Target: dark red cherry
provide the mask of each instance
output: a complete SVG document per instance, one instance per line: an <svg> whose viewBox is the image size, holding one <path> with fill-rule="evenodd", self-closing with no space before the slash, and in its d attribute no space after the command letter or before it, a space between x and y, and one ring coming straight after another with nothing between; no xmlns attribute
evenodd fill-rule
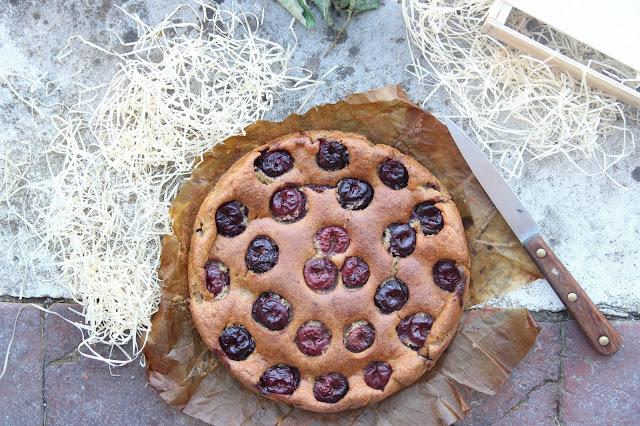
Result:
<svg viewBox="0 0 640 426"><path fill-rule="evenodd" d="M461 281L462 277L461 273L453 260L440 260L434 265L433 272L434 280L437 286L446 291L453 292L457 284Z"/></svg>
<svg viewBox="0 0 640 426"><path fill-rule="evenodd" d="M341 374L333 372L317 377L314 385L313 392L316 399L321 402L330 403L336 403L345 396L349 389L349 385L347 379Z"/></svg>
<svg viewBox="0 0 640 426"><path fill-rule="evenodd" d="M303 273L306 284L314 291L323 292L328 291L334 288L337 282L338 270L334 263L327 258L315 257L307 261L304 268Z"/></svg>
<svg viewBox="0 0 640 426"><path fill-rule="evenodd" d="M370 270L368 264L360 258L355 256L346 258L342 267L342 278L344 285L348 288L357 288L363 286L368 281L370 274Z"/></svg>
<svg viewBox="0 0 640 426"><path fill-rule="evenodd" d="M233 325L224 329L219 338L219 343L223 351L231 360L238 361L244 360L254 351L256 344L250 333L242 325Z"/></svg>
<svg viewBox="0 0 640 426"><path fill-rule="evenodd" d="M378 168L377 172L380 179L384 184L394 190L398 190L406 187L408 183L408 172L404 166L400 162L393 160L389 160L382 162Z"/></svg>
<svg viewBox="0 0 640 426"><path fill-rule="evenodd" d="M291 310L290 305L284 298L277 294L265 292L261 294L253 304L252 315L254 320L266 328L272 331L278 331L284 329L289 323L291 316Z"/></svg>
<svg viewBox="0 0 640 426"><path fill-rule="evenodd" d="M418 349L422 347L434 322L434 318L424 313L416 313L404 318L397 327L397 332L400 339L404 344L413 349Z"/></svg>
<svg viewBox="0 0 640 426"><path fill-rule="evenodd" d="M395 223L387 227L384 233L383 239L388 242L388 251L394 256L405 257L409 255L414 251L416 243L416 234L413 228L407 224Z"/></svg>
<svg viewBox="0 0 640 426"><path fill-rule="evenodd" d="M349 165L350 159L347 149L343 144L339 142L320 139L319 150L316 156L316 161L319 167L328 171L334 171L339 170Z"/></svg>
<svg viewBox="0 0 640 426"><path fill-rule="evenodd" d="M279 255L279 249L275 242L269 238L264 236L260 236L252 240L247 249L245 257L245 262L248 269L256 273L263 273L268 271L276 265Z"/></svg>
<svg viewBox="0 0 640 426"><path fill-rule="evenodd" d="M365 367L363 371L365 383L370 387L379 390L383 390L390 378L393 370L389 364L385 362L379 361L372 361Z"/></svg>
<svg viewBox="0 0 640 426"><path fill-rule="evenodd" d="M214 297L220 294L230 283L230 279L228 269L222 263L215 261L207 261L204 266L206 288Z"/></svg>
<svg viewBox="0 0 640 426"><path fill-rule="evenodd" d="M242 233L246 228L248 221L248 210L246 206L237 200L233 200L221 205L216 212L215 217L217 230L219 234L225 237L234 237Z"/></svg>
<svg viewBox="0 0 640 426"><path fill-rule="evenodd" d="M290 395L298 388L300 381L300 374L297 368L285 365L279 365L268 368L262 375L256 387L261 394L269 394Z"/></svg>
<svg viewBox="0 0 640 426"><path fill-rule="evenodd" d="M424 234L427 235L433 235L438 234L443 227L444 223L441 211L435 206L433 201L426 201L416 205L413 209L410 216L410 221L419 221Z"/></svg>
<svg viewBox="0 0 640 426"><path fill-rule="evenodd" d="M323 254L330 255L344 253L350 244L350 237L346 230L342 227L333 225L334 226L328 226L321 229L315 234L315 239L317 246Z"/></svg>
<svg viewBox="0 0 640 426"><path fill-rule="evenodd" d="M395 278L390 278L381 284L377 289L374 298L375 305L379 308L382 313L388 314L401 309L408 299L409 291L405 283Z"/></svg>
<svg viewBox="0 0 640 426"><path fill-rule="evenodd" d="M274 151L262 152L260 156L254 161L254 166L261 170L266 175L273 178L280 176L293 168L294 163L294 159L288 151L284 150L278 150Z"/></svg>
<svg viewBox="0 0 640 426"><path fill-rule="evenodd" d="M295 340L298 347L303 354L310 356L317 356L322 354L328 346L331 340L331 334L325 325L317 321L309 321L301 326L297 331Z"/></svg>
<svg viewBox="0 0 640 426"><path fill-rule="evenodd" d="M360 353L372 346L375 340L375 329L371 324L364 322L357 322L350 325L345 329L344 336L344 343L346 348L351 352Z"/></svg>
<svg viewBox="0 0 640 426"><path fill-rule="evenodd" d="M345 178L340 181L337 186L337 195L339 203L343 208L350 210L361 210L366 208L371 203L374 194L373 189L369 183L357 179Z"/></svg>
<svg viewBox="0 0 640 426"><path fill-rule="evenodd" d="M279 220L283 222L290 223L294 222L302 218L306 212L306 197L299 189L291 187L285 187L275 192L270 201L270 208L273 215Z"/></svg>

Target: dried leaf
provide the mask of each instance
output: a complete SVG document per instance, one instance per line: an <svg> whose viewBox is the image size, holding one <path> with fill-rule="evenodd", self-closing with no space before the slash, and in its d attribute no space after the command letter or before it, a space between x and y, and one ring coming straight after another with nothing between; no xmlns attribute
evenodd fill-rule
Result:
<svg viewBox="0 0 640 426"><path fill-rule="evenodd" d="M251 149L279 136L298 131L329 128L360 133L376 143L386 143L412 155L435 174L449 190L466 220L473 265L481 269L477 277L472 270L472 296L492 294L494 287L505 288L504 284L490 281L499 277L512 286L519 286L529 281L535 268L520 259L522 247L470 172L444 125L412 103L398 85L350 96L336 104L319 106L302 115L292 115L281 123L258 122L245 129L247 135L229 138L224 144L214 148L194 170L192 177L182 188L171 209L175 236L165 236L159 275L163 282L162 298L145 350L149 382L166 401L193 416L213 424L291 424L310 423L367 424L390 423L449 424L465 416L469 409L455 388L455 381L485 393L495 393L502 385L511 371L530 349L539 330L526 310L489 310L471 311L465 315L458 334L434 368L413 385L370 407L331 415L313 413L272 402L241 386L226 368L221 368L204 345L191 320L187 282L187 256L196 213L203 199L222 173ZM488 269L500 272L483 273Z"/></svg>
<svg viewBox="0 0 640 426"><path fill-rule="evenodd" d="M506 380L511 372L532 347L539 333L540 329L526 309L512 309L506 310L488 309L469 312L464 319L458 334L432 372L432 374L442 374L454 380L471 388L487 394L495 394Z"/></svg>

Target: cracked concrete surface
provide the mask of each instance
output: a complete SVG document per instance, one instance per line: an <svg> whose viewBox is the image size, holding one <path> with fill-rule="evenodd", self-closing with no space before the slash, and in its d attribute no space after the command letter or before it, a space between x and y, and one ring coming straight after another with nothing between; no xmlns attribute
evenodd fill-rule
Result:
<svg viewBox="0 0 640 426"><path fill-rule="evenodd" d="M512 180L511 184L540 225L544 236L560 258L598 305L608 314L625 316L640 314L640 286L638 273L640 253L640 152L636 151L612 169L611 175L628 189L621 189L605 178L590 178L581 175L562 157L548 158L530 165L521 178ZM72 35L78 34L99 45L108 45L112 38L110 31L130 38L136 36L133 24L116 6L137 14L146 22L155 23L178 4L176 0L86 1L43 2L0 0L0 44L1 70L19 73L44 83L69 76L81 69L75 79L89 85L108 82L115 71L114 60L78 43L73 44L74 54L63 61L56 60L56 56ZM420 85L405 69L410 57L399 3L388 0L383 2L380 10L357 15L343 38L328 57L323 56L334 35L321 23L309 31L296 24L298 44L292 64L312 68L319 76L334 66L339 68L327 78L327 85L314 93L307 106L338 101L347 94L398 83L419 103L431 89ZM30 237L26 227L1 205L0 258L7 259L0 263L0 295L32 297L68 297L68 293L60 283L57 269L51 265L51 254L41 250L37 254L40 261L32 270L25 257L37 249L37 241ZM26 155L28 145L35 161L39 160L53 133L52 125L31 111L0 81L0 110L4 119L0 136L0 154ZM563 307L544 280L490 302L494 306L556 311ZM260 34L284 45L295 43L288 29L290 17L275 1L240 1L244 10L259 13L265 8L265 23ZM297 110L303 96L297 92L284 94L265 118L278 121ZM457 114L451 103L441 91L423 106L438 116ZM43 87L11 76L10 80L20 94L37 97L43 95ZM50 101L70 103L75 93L63 90L54 94ZM28 177L36 181L47 176L43 164L32 168ZM20 210L25 200L17 198L13 207ZM640 136L640 126L632 125L635 136ZM26 199L25 214L30 217L30 207Z"/></svg>

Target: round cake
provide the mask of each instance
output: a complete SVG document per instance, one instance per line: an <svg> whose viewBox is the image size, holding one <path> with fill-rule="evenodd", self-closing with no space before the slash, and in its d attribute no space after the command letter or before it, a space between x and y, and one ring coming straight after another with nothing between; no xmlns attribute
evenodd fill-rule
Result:
<svg viewBox="0 0 640 426"><path fill-rule="evenodd" d="M192 317L204 342L243 384L267 397L313 411L335 412L375 403L415 381L436 362L455 335L462 314L469 280L469 254L460 214L445 188L429 171L412 158L388 146L371 144L364 136L336 131L309 131L285 136L252 150L222 175L203 203L196 218L189 256L189 281Z"/></svg>

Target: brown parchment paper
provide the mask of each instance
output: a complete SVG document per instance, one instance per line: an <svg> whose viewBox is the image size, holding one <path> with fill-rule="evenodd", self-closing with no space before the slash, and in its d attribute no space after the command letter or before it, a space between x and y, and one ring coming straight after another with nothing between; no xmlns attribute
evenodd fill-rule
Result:
<svg viewBox="0 0 640 426"><path fill-rule="evenodd" d="M466 313L453 342L434 368L413 385L368 408L327 415L309 412L271 401L242 387L225 368L219 368L216 359L203 344L190 316L187 280L187 257L194 219L203 199L224 171L251 149L277 137L302 130L329 129L360 133L375 143L384 143L412 156L426 167L447 187L462 216L471 254L471 295L468 307L529 283L540 275L513 233L472 174L443 124L411 102L398 85L363 93L349 96L342 101L314 108L303 115L292 115L280 123L260 121L245 129L247 135L230 138L206 154L174 201L170 210L174 234L164 236L159 275L163 283L162 296L145 349L148 381L168 403L193 416L212 424L254 423L258 424L327 422L344 423L395 422L429 424L450 424L466 415L468 407L456 390L454 382L491 394L497 392L512 370L531 348L540 330L526 310L479 310Z"/></svg>

